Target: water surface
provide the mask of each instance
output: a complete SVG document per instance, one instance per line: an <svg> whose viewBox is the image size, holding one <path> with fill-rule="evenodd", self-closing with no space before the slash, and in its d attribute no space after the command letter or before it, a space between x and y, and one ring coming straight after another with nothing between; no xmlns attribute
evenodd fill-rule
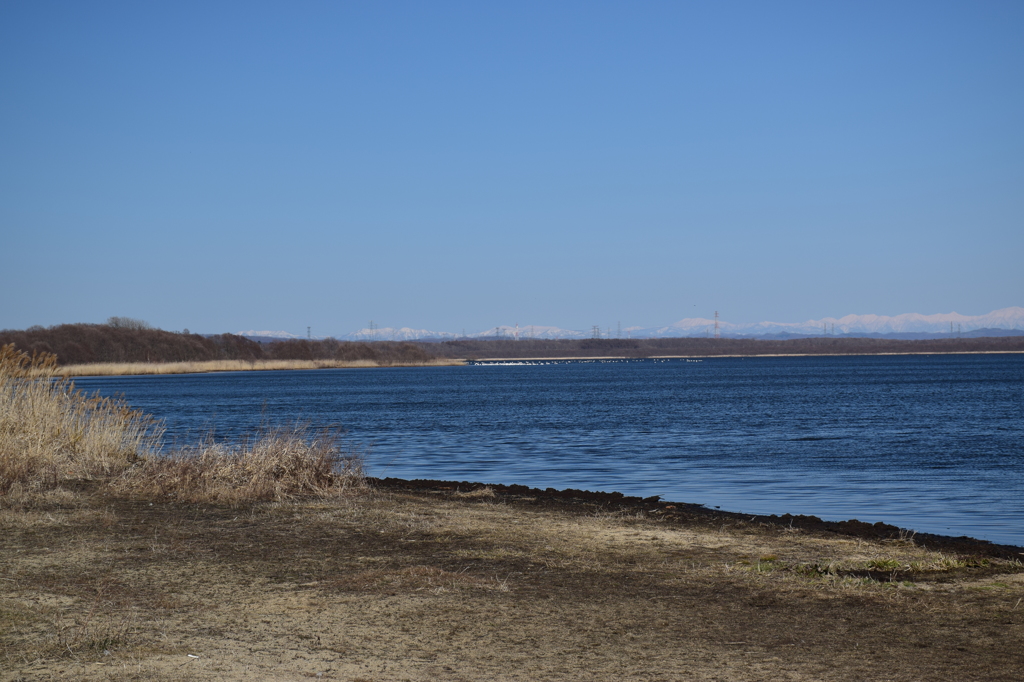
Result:
<svg viewBox="0 0 1024 682"><path fill-rule="evenodd" d="M741 512L812 514L828 519L881 521L921 531L977 537L1024 546L1024 447L1024 355L990 355L728 358L480 365L456 367L321 370L79 379L79 387L109 395L122 392L132 405L166 420L169 442L191 442L211 432L218 438L235 439L254 433L262 424L305 423L342 426L352 441L368 448L371 475L463 480L610 491L698 503Z"/></svg>

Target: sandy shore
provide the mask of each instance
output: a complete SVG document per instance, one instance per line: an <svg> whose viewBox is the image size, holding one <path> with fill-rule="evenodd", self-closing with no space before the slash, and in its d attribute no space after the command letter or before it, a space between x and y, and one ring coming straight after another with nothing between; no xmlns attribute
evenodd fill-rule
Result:
<svg viewBox="0 0 1024 682"><path fill-rule="evenodd" d="M1024 570L1018 549L956 539L914 537L867 524L829 527L805 518L751 519L684 505L616 496L449 483L385 480L347 498L233 507L197 506L112 498L89 486L39 509L0 509L0 679L169 680L685 680L1018 680L1024 674Z"/></svg>

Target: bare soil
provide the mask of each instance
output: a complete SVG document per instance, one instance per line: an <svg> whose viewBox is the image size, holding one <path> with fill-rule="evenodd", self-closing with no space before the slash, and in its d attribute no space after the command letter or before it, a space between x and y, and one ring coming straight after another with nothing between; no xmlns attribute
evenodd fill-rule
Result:
<svg viewBox="0 0 1024 682"><path fill-rule="evenodd" d="M609 495L468 484L385 480L345 499L218 507L119 499L90 484L40 507L0 510L0 680L504 680L1024 680L1024 550L963 539L914 536L890 527L826 523L807 517L742 517L691 506Z"/></svg>

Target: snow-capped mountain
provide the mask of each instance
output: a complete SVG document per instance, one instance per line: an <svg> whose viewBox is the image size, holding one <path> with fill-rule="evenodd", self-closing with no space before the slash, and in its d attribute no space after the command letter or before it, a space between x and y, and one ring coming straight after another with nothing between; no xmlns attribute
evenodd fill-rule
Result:
<svg viewBox="0 0 1024 682"><path fill-rule="evenodd" d="M236 335L241 336L257 338L269 338L282 339L303 338L299 336L285 331L262 331L251 330L236 332Z"/></svg>
<svg viewBox="0 0 1024 682"><path fill-rule="evenodd" d="M965 334L978 329L1024 331L1024 307L1009 307L978 316L968 316L955 313L925 315L910 313L895 316L865 315L849 315L839 318L829 317L801 322L779 322L735 323L719 318L719 331L722 336L754 336L788 334L799 335L844 334L848 335L921 333L926 334ZM387 341L481 339L583 339L592 337L592 331L570 330L552 326L532 325L501 325L465 334L421 329L384 327L364 328L337 338L354 341ZM633 326L621 329L621 337L642 338L691 337L714 335L715 319L703 318L686 318L667 326L647 328ZM238 333L252 338L300 339L305 337L283 331L250 331ZM609 329L603 328L600 335L606 338Z"/></svg>
<svg viewBox="0 0 1024 682"><path fill-rule="evenodd" d="M345 340L367 341L372 340L393 340L397 341L418 340L454 340L462 338L471 339L491 339L496 338L515 339L539 339L584 338L588 336L582 332L562 329L557 327L533 325L520 326L501 325L484 330L464 334L451 333L404 327L400 328L383 327L370 329L364 328L340 337Z"/></svg>
<svg viewBox="0 0 1024 682"><path fill-rule="evenodd" d="M483 339L501 338L510 339L574 339L585 338L589 336L583 332L574 330L567 330L556 327L535 325L516 326L500 325L484 331L467 335L468 338Z"/></svg>
<svg viewBox="0 0 1024 682"><path fill-rule="evenodd" d="M400 328L384 327L375 327L371 328L364 328L340 337L341 340L360 341L398 341L421 340L449 340L459 338L457 334L446 332L440 332L404 327Z"/></svg>
<svg viewBox="0 0 1024 682"><path fill-rule="evenodd" d="M956 332L965 332L978 329L1024 330L1024 307L1010 307L979 316L967 316L956 313L925 315L910 313L893 316L865 315L849 315L839 318L828 317L821 319L795 323L782 323L766 321L752 324L737 324L719 319L720 333L728 335L755 335L787 333L804 335L825 333L832 334L945 333ZM655 337L704 335L714 328L714 320L699 318L687 318L668 326L644 331Z"/></svg>

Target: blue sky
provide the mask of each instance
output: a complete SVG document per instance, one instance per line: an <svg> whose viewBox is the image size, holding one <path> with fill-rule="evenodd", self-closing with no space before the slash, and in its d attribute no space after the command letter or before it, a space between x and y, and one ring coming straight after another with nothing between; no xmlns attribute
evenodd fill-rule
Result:
<svg viewBox="0 0 1024 682"><path fill-rule="evenodd" d="M0 329L135 316L167 329L213 332L264 329L342 335L375 321L376 325L478 332L497 325L652 326L719 312L728 321L791 321L841 315L957 312L972 315L1024 302L1024 2L527 2L69 3L0 2Z"/></svg>

